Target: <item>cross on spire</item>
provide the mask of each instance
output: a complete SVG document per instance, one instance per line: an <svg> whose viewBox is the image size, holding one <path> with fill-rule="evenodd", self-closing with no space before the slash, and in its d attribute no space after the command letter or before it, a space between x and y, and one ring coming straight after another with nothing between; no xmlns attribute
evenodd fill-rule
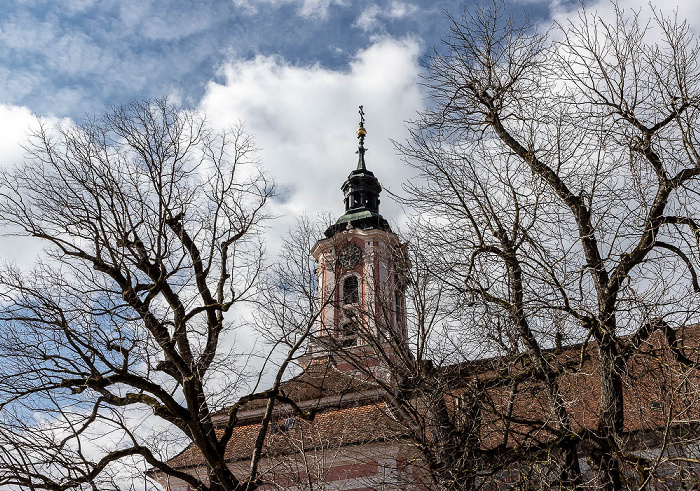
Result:
<svg viewBox="0 0 700 491"><path fill-rule="evenodd" d="M364 139L367 133L364 127L364 121L365 123L363 105L359 105L360 122L359 127L357 131L357 136L359 140L359 144L357 153L359 154L357 169L355 170L366 170L366 166L364 156L366 150L364 146Z"/></svg>

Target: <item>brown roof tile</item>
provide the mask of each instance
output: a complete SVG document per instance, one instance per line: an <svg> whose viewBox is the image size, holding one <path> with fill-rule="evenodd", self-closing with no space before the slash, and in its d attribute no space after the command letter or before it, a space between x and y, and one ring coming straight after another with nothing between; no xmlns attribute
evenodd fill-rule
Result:
<svg viewBox="0 0 700 491"><path fill-rule="evenodd" d="M386 403L374 403L319 412L311 422L288 415L275 419L264 444L264 455L295 452L297 448L336 448L341 446L380 441L400 435L403 430L391 416ZM225 455L229 462L250 458L262 424L249 424L235 427ZM202 455L198 448L190 446L167 463L174 467L190 467L204 464ZM217 436L221 435L224 430L217 430ZM291 417L294 425L289 425Z"/></svg>

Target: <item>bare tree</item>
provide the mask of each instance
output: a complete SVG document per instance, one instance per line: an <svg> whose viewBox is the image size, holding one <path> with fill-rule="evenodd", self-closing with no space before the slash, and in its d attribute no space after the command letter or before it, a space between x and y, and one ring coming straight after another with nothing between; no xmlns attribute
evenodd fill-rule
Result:
<svg viewBox="0 0 700 491"><path fill-rule="evenodd" d="M407 187L404 202L415 211L408 236L411 262L402 272L409 305L406 330L381 329L393 315L391 301L370 312L350 309L367 329L357 329L349 343L325 329L319 342L382 390L389 416L401 426L395 445L411 449L408 459L416 472L402 475L399 487L456 490L510 486L514 488L634 488L663 483L697 480L699 349L698 318L698 226L695 220L698 165L695 148L698 86L697 46L686 25L655 12L650 24L643 24L638 13L617 11L613 24L583 10L577 20L539 35L533 24L518 24L503 13L503 4L497 2L453 21L444 53L433 56L425 82L434 103L412 126L411 141L398 147L421 175ZM306 277L293 266L284 270L289 279ZM372 285L380 298L382 288L396 288L395 277L385 285ZM275 304L279 312L302 312L306 308L286 310L285 299ZM311 289L301 296L311 303L319 300ZM405 257L404 245L389 253ZM369 349L379 364L367 364ZM293 331L304 322L287 322Z"/></svg>
<svg viewBox="0 0 700 491"><path fill-rule="evenodd" d="M698 361L678 329L698 320L698 225L696 221L699 166L697 140L700 71L697 42L686 23L652 10L652 21L645 23L638 12L625 12L613 5L616 15L611 22L584 10L572 21L540 35L532 23L518 24L504 13L504 5L497 1L453 20L443 53L433 56L425 82L433 105L412 126L412 139L400 147L408 162L422 172L420 178L408 186L406 202L418 211L412 227L426 243L433 275L447 285L454 302L481 314L485 321L470 326L506 362L502 379L511 389L509 399L516 402L525 387L540 386L546 395L544 412L506 413L504 432L545 423L547 438L521 440L533 455L545 451L556 483L570 488L585 484L579 462L584 457L595 471L591 483L608 490L648 482L656 468L651 454L632 450L630 430L636 423L625 421L635 387L630 368L659 332L676 363L670 371L696 370ZM585 380L598 394L593 427L575 420L578 394L566 387L583 366L557 360L555 348L579 342L581 358L595 349L597 370ZM677 427L684 419L677 413L656 429Z"/></svg>
<svg viewBox="0 0 700 491"><path fill-rule="evenodd" d="M277 384L267 391L256 392L261 373L253 373L252 382L245 377L244 358L252 355L231 341L239 324L236 306L257 300L262 269L261 225L269 217L264 206L274 192L273 183L258 168L252 139L239 129L221 133L213 131L196 113L178 108L163 100L130 103L77 126L40 127L27 146L29 157L20 167L0 173L0 223L14 234L43 241L47 249L31 272L7 265L0 272L0 484L29 489L105 489L119 476L119 465L136 456L162 475L178 478L194 489L251 490L259 486L257 464L267 425L260 430L248 475L234 476L223 457L242 403L254 399L268 399L271 407L279 395L275 389L304 335L287 344L271 374ZM168 466L170 437L197 447L207 465L203 476ZM216 425L212 413L224 406L230 407Z"/></svg>

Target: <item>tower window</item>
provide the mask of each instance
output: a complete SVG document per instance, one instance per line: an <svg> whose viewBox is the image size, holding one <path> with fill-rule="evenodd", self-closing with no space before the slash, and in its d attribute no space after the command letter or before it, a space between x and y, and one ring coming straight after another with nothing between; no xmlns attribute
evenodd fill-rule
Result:
<svg viewBox="0 0 700 491"><path fill-rule="evenodd" d="M356 322L350 321L346 322L340 326L339 336L341 339L341 343L343 347L348 347L357 345L358 331L358 326Z"/></svg>
<svg viewBox="0 0 700 491"><path fill-rule="evenodd" d="M359 303L359 291L358 278L355 276L350 276L346 278L343 284L343 305Z"/></svg>

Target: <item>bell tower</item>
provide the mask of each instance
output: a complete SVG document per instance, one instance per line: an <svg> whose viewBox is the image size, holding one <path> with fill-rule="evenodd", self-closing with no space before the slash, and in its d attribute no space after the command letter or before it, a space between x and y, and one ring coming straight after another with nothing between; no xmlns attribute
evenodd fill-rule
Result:
<svg viewBox="0 0 700 491"><path fill-rule="evenodd" d="M408 264L405 248L379 212L381 186L378 180L366 167L364 141L367 134L363 109L360 105L360 122L358 130L358 163L341 187L344 195L345 213L325 231L325 237L315 244L312 253L317 262L319 296L326 305L319 318L316 335L309 348L311 358L331 356L340 370L357 370L360 363L365 368L379 367L381 358L386 355L393 356L397 349L405 344L406 337L404 273ZM383 355L378 357L379 349Z"/></svg>

